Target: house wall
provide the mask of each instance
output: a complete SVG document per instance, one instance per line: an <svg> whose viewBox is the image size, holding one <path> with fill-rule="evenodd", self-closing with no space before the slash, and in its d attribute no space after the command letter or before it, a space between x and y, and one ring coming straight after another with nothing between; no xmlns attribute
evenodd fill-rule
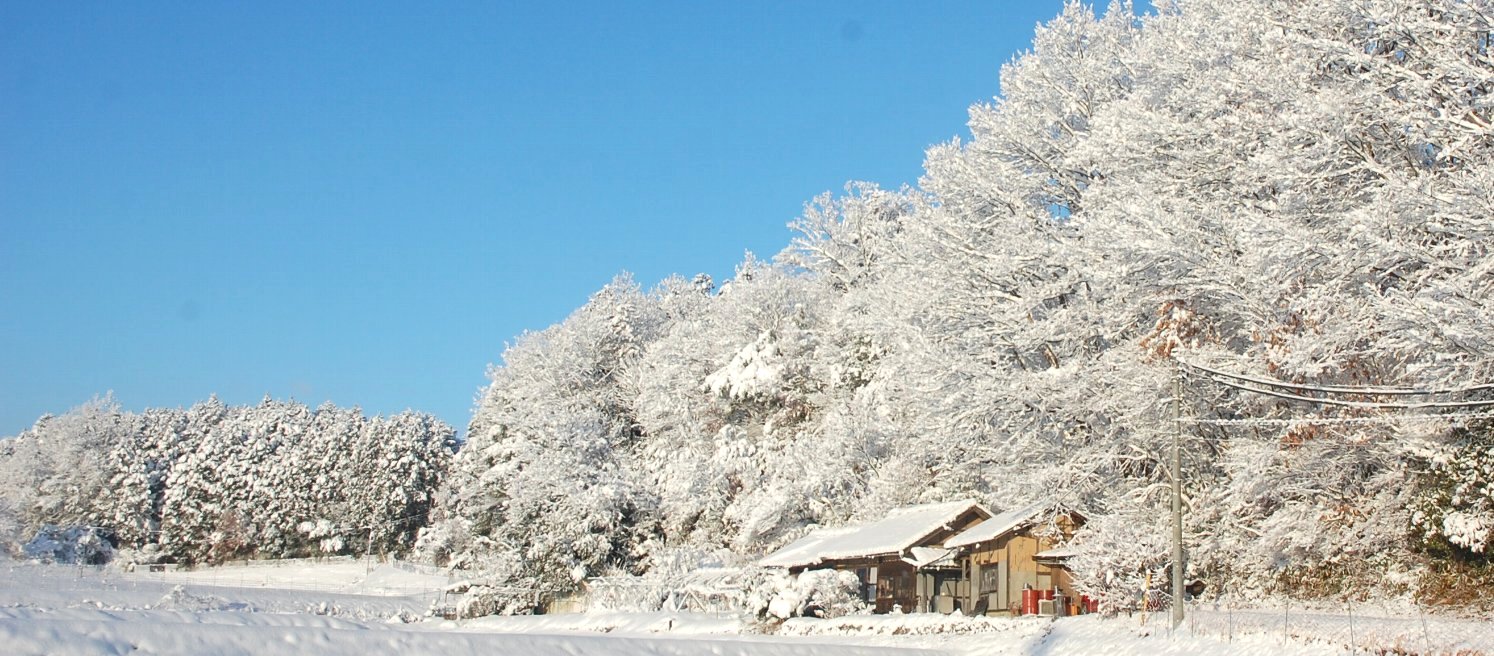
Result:
<svg viewBox="0 0 1494 656"><path fill-rule="evenodd" d="M917 608L917 589L916 573L913 566L899 559L889 559L879 564L877 594L874 613L888 613L893 611L895 606L900 608L903 612L914 612Z"/></svg>
<svg viewBox="0 0 1494 656"><path fill-rule="evenodd" d="M928 568L917 571L917 612L934 612L947 614L956 611L966 612L969 607L966 602L970 597L968 575L958 568Z"/></svg>
<svg viewBox="0 0 1494 656"><path fill-rule="evenodd" d="M1061 565L1055 564L1040 564L1039 566L1045 568L1049 571L1049 579L1052 586L1058 588L1067 598L1070 605L1075 605L1078 594L1073 588L1071 572Z"/></svg>
<svg viewBox="0 0 1494 656"><path fill-rule="evenodd" d="M1033 529L1029 527L985 543L978 544L969 552L967 566L971 576L970 594L967 607L975 609L983 597L986 601L987 614L1009 613L1015 608L1020 608L1022 590L1026 585L1036 589L1048 589L1056 586L1066 593L1072 593L1071 575L1062 566L1038 563L1033 558L1036 554L1065 542L1072 536L1077 525L1066 516L1058 518L1060 536L1053 538L1041 538L1032 534Z"/></svg>
<svg viewBox="0 0 1494 656"><path fill-rule="evenodd" d="M951 597L950 606L963 607L961 602L969 596L968 585L962 585L957 569L954 576L945 573L935 574L933 569L920 572L897 555L882 556L828 561L819 566L863 575L861 571L876 567L875 582L876 591L873 606L874 613L889 613L896 607L905 612L926 612L938 609L940 595ZM916 546L937 547L949 538L984 520L986 516L983 512L972 509L962 514L938 530L918 542ZM804 571L806 567L792 567L789 571L795 574ZM863 577L863 589L869 582Z"/></svg>
<svg viewBox="0 0 1494 656"><path fill-rule="evenodd" d="M869 583L875 584L875 598L871 602L874 613L890 613L896 605L904 612L916 612L919 607L919 581L914 567L897 557L890 556L881 558L868 558L827 562L825 568L850 572L861 577L864 571L868 576L875 567L875 578L872 582L863 578L863 589ZM807 568L796 568L789 570L795 574L803 571Z"/></svg>
<svg viewBox="0 0 1494 656"><path fill-rule="evenodd" d="M1038 589L1051 585L1051 573L1032 559L1033 555L1049 547L1039 538L1028 535L1017 534L1001 538L978 546L970 555L972 570L980 573L972 586L973 597L970 602L973 608L983 596L987 600L987 613L1007 612L1014 606L1020 606L1021 590L1027 586Z"/></svg>

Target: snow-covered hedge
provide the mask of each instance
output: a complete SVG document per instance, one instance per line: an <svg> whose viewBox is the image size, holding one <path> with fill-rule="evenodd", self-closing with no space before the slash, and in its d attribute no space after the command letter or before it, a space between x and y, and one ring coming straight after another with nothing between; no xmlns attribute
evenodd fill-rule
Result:
<svg viewBox="0 0 1494 656"><path fill-rule="evenodd" d="M32 540L23 546L22 551L26 558L46 563L67 564L100 565L109 563L115 555L114 546L100 528L76 526L60 527L46 524Z"/></svg>
<svg viewBox="0 0 1494 656"><path fill-rule="evenodd" d="M1077 592L1099 600L1102 610L1116 611L1137 605L1146 591L1164 588L1166 583L1158 575L1171 559L1166 517L1158 513L1149 514L1134 511L1094 517L1079 531L1073 545L1076 553L1069 564L1075 573Z"/></svg>
<svg viewBox="0 0 1494 656"><path fill-rule="evenodd" d="M783 619L806 616L823 617L836 617L865 611L868 605L859 597L860 581L853 572L826 570L806 570L795 576L776 570L762 570L749 577L744 593L747 610L762 618Z"/></svg>
<svg viewBox="0 0 1494 656"><path fill-rule="evenodd" d="M443 599L436 602L432 609L433 613L453 613L459 618L472 618L493 615L527 615L537 611L539 604L537 596L533 590L494 585L477 582L464 581L449 585Z"/></svg>
<svg viewBox="0 0 1494 656"><path fill-rule="evenodd" d="M1483 426L1481 431L1475 428L1459 431L1460 441L1450 445L1423 445L1414 452L1427 462L1427 473L1423 475L1422 490L1411 518L1413 527L1423 546L1433 551L1451 548L1476 557L1494 553L1494 500L1494 427Z"/></svg>

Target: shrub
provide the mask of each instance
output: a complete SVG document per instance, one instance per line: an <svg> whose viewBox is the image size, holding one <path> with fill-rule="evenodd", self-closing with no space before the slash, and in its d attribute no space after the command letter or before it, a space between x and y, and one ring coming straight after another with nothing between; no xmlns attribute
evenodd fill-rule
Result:
<svg viewBox="0 0 1494 656"><path fill-rule="evenodd" d="M22 551L26 558L47 563L100 565L109 563L115 554L114 545L102 529L82 526L59 527L54 525L44 525L33 539L22 547Z"/></svg>

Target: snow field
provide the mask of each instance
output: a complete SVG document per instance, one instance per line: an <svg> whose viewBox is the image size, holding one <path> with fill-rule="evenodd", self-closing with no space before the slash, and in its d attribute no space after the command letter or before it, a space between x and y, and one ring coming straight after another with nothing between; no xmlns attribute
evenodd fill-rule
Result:
<svg viewBox="0 0 1494 656"><path fill-rule="evenodd" d="M735 614L601 612L443 621L424 618L431 594L392 595L390 585L444 583L444 577L383 564L369 573L361 562L291 561L144 575L109 569L10 563L0 565L0 653L7 656L97 654L324 654L328 655L513 653L531 656L713 654L727 656L870 656L874 655L1015 656L1033 654L1103 654L1107 656L1193 654L1216 656L1370 653L1475 655L1494 652L1494 624L1482 620L1416 615L1415 608L1358 608L1352 617L1327 606L1292 611L1287 624L1277 609L1190 608L1189 620L1176 631L1168 630L1166 615L1105 618L1095 615L1056 620L1041 618L971 618L930 614L849 616L827 620L796 618L777 626L761 625ZM1348 623L1353 621L1356 651L1349 650ZM256 585L225 585L239 579Z"/></svg>
<svg viewBox="0 0 1494 656"><path fill-rule="evenodd" d="M753 656L859 656L934 653L917 645L860 644L745 634L742 620L735 617L660 613L640 614L610 613L494 618L457 622L419 621L432 600L429 595L355 594L347 590L382 590L388 580L403 580L389 565L369 576L351 563L296 561L205 569L190 572L124 573L114 569L8 563L0 573L0 652L8 656L94 654L303 654L364 656L380 653L451 655L509 653L543 656L636 654L666 656L705 654ZM256 582L254 586L237 586L239 580Z"/></svg>
<svg viewBox="0 0 1494 656"><path fill-rule="evenodd" d="M761 636L718 637L710 639L592 634L498 633L442 630L439 622L433 629L360 623L308 616L269 616L294 620L261 621L267 616L244 613L222 613L212 621L191 621L194 615L93 611L18 613L0 613L0 640L9 654L58 656L137 653L156 654L310 654L364 656L368 654L524 654L528 656L622 655L665 656L712 654L727 656L871 656L891 654L938 654L931 650L873 645L854 645L776 640Z"/></svg>

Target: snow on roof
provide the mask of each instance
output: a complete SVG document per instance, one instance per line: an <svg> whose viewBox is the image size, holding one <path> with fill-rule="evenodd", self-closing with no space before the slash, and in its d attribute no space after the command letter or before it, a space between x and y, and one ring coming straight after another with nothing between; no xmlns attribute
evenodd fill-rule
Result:
<svg viewBox="0 0 1494 656"><path fill-rule="evenodd" d="M1019 528L1036 518L1047 506L1042 503L1035 503L1028 506L1009 511L995 516L968 529L946 540L943 547L953 549L994 539Z"/></svg>
<svg viewBox="0 0 1494 656"><path fill-rule="evenodd" d="M903 559L906 562L912 565L916 568L922 568L948 558L955 553L954 550L929 547L920 547L916 546L909 549L911 556Z"/></svg>
<svg viewBox="0 0 1494 656"><path fill-rule="evenodd" d="M901 553L953 522L971 509L988 518L990 513L973 500L968 500L906 507L893 510L882 520L865 525L818 530L778 550L759 561L760 566L771 567L812 566L828 560L838 560Z"/></svg>
<svg viewBox="0 0 1494 656"><path fill-rule="evenodd" d="M1049 549L1038 553L1033 556L1034 559L1043 560L1062 560L1070 558L1077 554L1077 550L1069 547L1059 547L1057 548Z"/></svg>
<svg viewBox="0 0 1494 656"><path fill-rule="evenodd" d="M761 567L792 567L798 565L812 564L820 560L816 557L818 546L856 529L852 527L824 528L813 531L770 554L759 561Z"/></svg>

